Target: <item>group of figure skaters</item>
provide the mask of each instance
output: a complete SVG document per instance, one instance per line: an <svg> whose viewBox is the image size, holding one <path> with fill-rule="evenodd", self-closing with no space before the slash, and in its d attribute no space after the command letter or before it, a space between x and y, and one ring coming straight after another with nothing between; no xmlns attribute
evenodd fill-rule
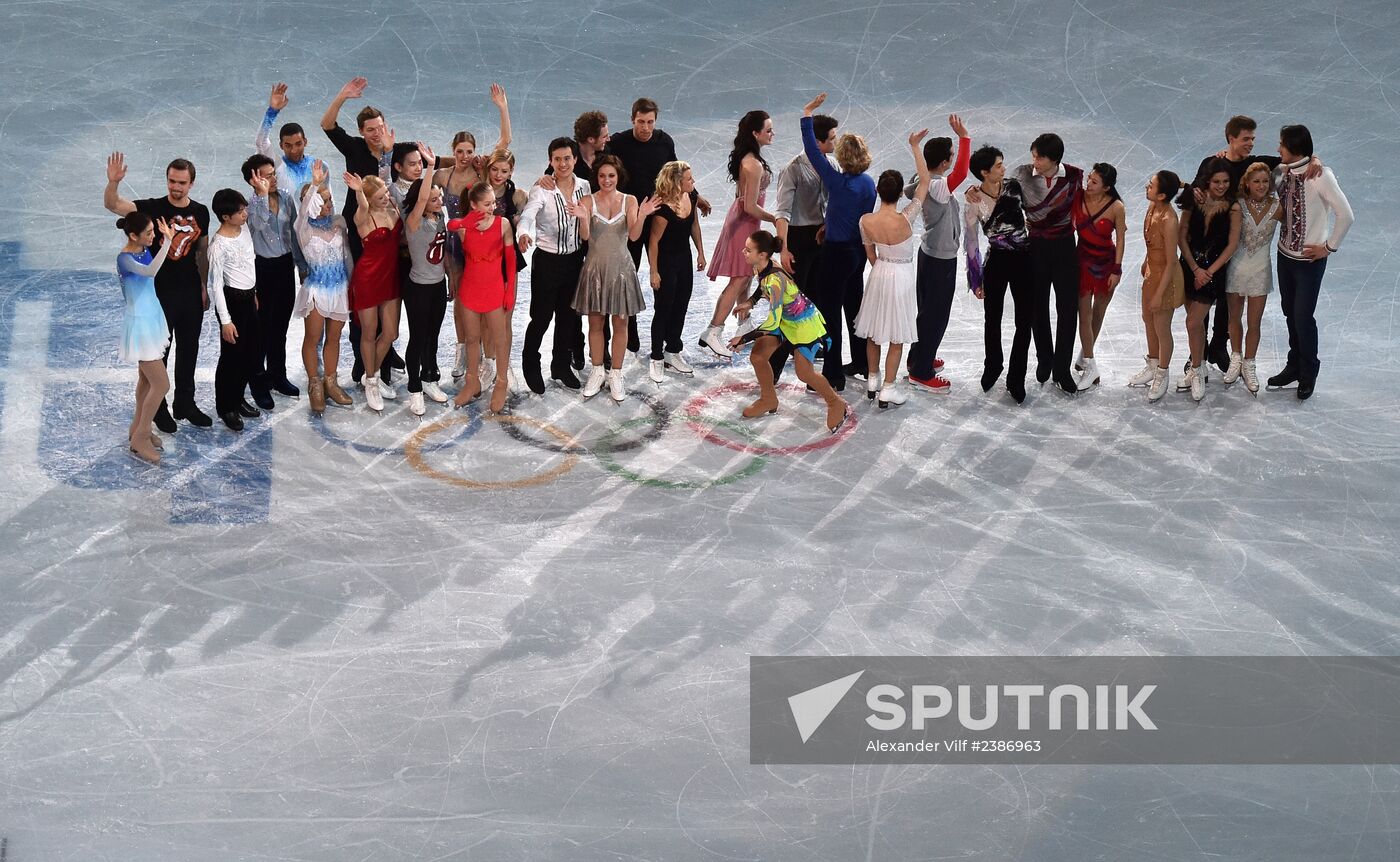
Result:
<svg viewBox="0 0 1400 862"><path fill-rule="evenodd" d="M184 158L169 163L165 197L128 200L119 193L127 169L121 152L109 156L104 202L127 239L116 261L126 302L121 357L140 364L129 449L147 462L159 462L161 441L182 420L204 428L213 424L195 403L194 374L204 313L213 303L222 339L215 379L215 413L233 431L275 404L272 393L300 396L287 374L285 344L292 316L304 319L302 357L311 411L354 402L336 379L342 331L348 321L354 380L372 411L397 397L395 370L406 375L409 411L421 417L428 401L463 406L489 392L489 410L501 412L516 381L510 363L517 276L529 261L531 291L521 354L522 386L543 395L542 341L552 327L549 379L568 389L625 400L624 363L642 347L635 316L647 306L638 273L646 253L653 306L647 374L658 384L669 374L692 375L681 341L696 271L725 282L699 345L723 360L749 341L759 395L742 413L751 419L778 411L777 380L791 357L798 378L826 402L826 429L835 434L850 414L842 393L849 377L864 378L867 397L884 407L906 403L906 387L949 392L938 351L950 318L961 246L968 286L985 310L984 392L1002 380L1011 398L1023 403L1031 343L1036 347L1036 379L1070 393L1102 381L1094 350L1107 307L1121 280L1128 222L1114 166L1099 162L1086 171L1065 162L1063 140L1050 132L1034 138L1027 163L1009 169L994 146L976 148L960 116L947 118L954 138L911 133L912 177L890 169L873 178L867 142L818 111L825 93L806 104L799 124L803 150L779 172L773 205L766 209L774 174L763 153L776 134L769 114L752 110L740 120L727 167L736 192L708 262L698 218L711 210L648 98L631 105L631 129L611 135L603 112L587 111L547 147L548 169L527 191L517 187L507 93L491 85L500 123L498 140L482 155L471 132L457 132L445 157L421 141L401 142L376 107L359 110L355 137L338 123L344 102L362 97L367 81L357 77L342 87L321 118L320 127L344 159L345 202L336 214L327 163L308 154L305 130L294 122L273 130L288 101L286 85L275 85L239 187L216 191L210 211L190 197L196 167ZM1141 297L1146 349L1145 366L1127 382L1156 402L1167 392L1175 311L1184 305L1190 357L1175 388L1202 400L1211 363L1254 394L1260 321L1276 275L1290 343L1286 366L1266 384L1311 396L1319 370L1315 309L1328 256L1336 253L1353 220L1350 205L1301 124L1282 127L1277 156L1253 155L1257 124L1238 115L1225 126L1226 148L1204 159L1190 184L1168 169L1147 179ZM452 397L441 386L437 345L449 306L456 334ZM1001 318L1008 292L1014 305L1014 337L1004 360ZM393 348L404 316L409 334L402 357ZM164 364L176 344L173 400Z"/></svg>

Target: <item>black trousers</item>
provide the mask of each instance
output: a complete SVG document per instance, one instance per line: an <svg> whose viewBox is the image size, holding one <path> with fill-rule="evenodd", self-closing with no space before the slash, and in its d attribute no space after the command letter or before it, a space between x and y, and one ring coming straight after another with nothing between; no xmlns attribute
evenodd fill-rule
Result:
<svg viewBox="0 0 1400 862"><path fill-rule="evenodd" d="M934 362L948 325L956 284L957 260L931 257L920 248L917 257L916 294L917 298L917 327L918 341L910 347L908 365L911 376L927 380L935 375Z"/></svg>
<svg viewBox="0 0 1400 862"><path fill-rule="evenodd" d="M1315 313L1327 262L1326 258L1313 261L1296 260L1281 253L1276 253L1276 269L1280 300L1287 327L1289 345L1286 366L1294 370L1300 380L1315 381L1320 371L1319 336Z"/></svg>
<svg viewBox="0 0 1400 862"><path fill-rule="evenodd" d="M552 372L569 368L571 355L582 340L580 316L571 309L585 255L583 249L564 255L545 252L537 248L533 257L531 281L530 316L522 344L522 369L540 369L540 348L545 331L554 322L551 365Z"/></svg>
<svg viewBox="0 0 1400 862"><path fill-rule="evenodd" d="M685 253L672 255L668 258L663 251L657 266L662 284L654 293L654 303L651 327L651 360L662 360L665 352L680 353L683 347L682 332L692 295L694 276L692 261L688 249Z"/></svg>
<svg viewBox="0 0 1400 862"><path fill-rule="evenodd" d="M1007 369L1007 381L1025 381L1028 352L1034 325L1034 309L1032 280L1029 253L1024 250L994 249L987 256L983 279L985 323L984 334L985 360L984 371L1000 371L1003 366L1002 337L1002 323L1005 299L1008 288L1014 304L1015 327L1009 365Z"/></svg>
<svg viewBox="0 0 1400 862"><path fill-rule="evenodd" d="M225 299L230 319L237 331L236 341L232 344L220 337L220 354L215 373L215 409L219 415L238 410L248 385L261 371L263 343L259 330L259 312L256 306L255 291L225 288Z"/></svg>
<svg viewBox="0 0 1400 862"><path fill-rule="evenodd" d="M798 226L789 225L787 237L787 248L793 256L793 278L799 289L805 291L815 286L818 260L821 246L816 239L822 225ZM775 381L780 378L783 370L792 353L792 345L783 338L780 345L774 352L770 361Z"/></svg>
<svg viewBox="0 0 1400 862"><path fill-rule="evenodd" d="M844 389L845 381L842 356L843 325L842 320L843 308L849 315L850 343L853 363L863 368L865 364L865 339L854 336L853 325L863 293L863 274L866 262L864 247L859 241L835 242L828 238L822 246L813 292L803 291L815 304L825 321L831 344L824 357L822 373L835 389Z"/></svg>
<svg viewBox="0 0 1400 862"><path fill-rule="evenodd" d="M157 288L157 296L165 315L172 342L166 349L162 360L168 367L171 348L176 349L176 359L173 377L173 403L179 405L194 404L195 388L195 374L204 312L200 289L193 285L187 285L180 289L162 291Z"/></svg>
<svg viewBox="0 0 1400 862"><path fill-rule="evenodd" d="M422 392L422 382L437 382L440 378L437 356L440 334L447 307L447 286L446 279L430 284L421 284L410 279L404 286L402 296L409 327L409 334L405 358L409 392Z"/></svg>
<svg viewBox="0 0 1400 862"><path fill-rule="evenodd" d="M1047 359L1056 380L1072 380L1071 368L1078 325L1079 273L1074 236L1068 236L1056 239L1031 238L1029 248L1035 297L1034 340L1036 345L1038 361L1037 378L1043 381ZM1052 287L1055 299L1056 321L1053 340L1051 334L1049 310Z"/></svg>
<svg viewBox="0 0 1400 862"><path fill-rule="evenodd" d="M289 253L276 258L256 257L255 264L259 327L262 343L262 375L254 384L265 390L273 383L286 379L286 337L293 310L296 288L293 256Z"/></svg>

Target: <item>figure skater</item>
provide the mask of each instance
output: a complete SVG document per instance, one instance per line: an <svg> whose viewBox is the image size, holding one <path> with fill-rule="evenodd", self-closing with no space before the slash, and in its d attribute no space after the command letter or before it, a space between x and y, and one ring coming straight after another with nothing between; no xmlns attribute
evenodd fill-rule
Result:
<svg viewBox="0 0 1400 862"><path fill-rule="evenodd" d="M1173 351L1171 323L1175 309L1183 303L1184 286L1181 267L1174 262L1172 252L1177 243L1178 220L1171 202L1180 187L1180 180L1174 172L1161 169L1149 179L1144 193L1150 205L1144 219L1145 258L1141 268L1143 283L1141 291L1142 311L1147 347L1144 369L1128 381L1128 386L1149 386L1148 401L1159 401L1165 393L1168 369Z"/></svg>
<svg viewBox="0 0 1400 862"><path fill-rule="evenodd" d="M778 266L777 257L781 251L781 243L768 231L758 230L745 241L745 255L758 281L758 287L754 294L736 306L736 316L746 316L761 293L768 301L770 313L762 324L745 334L732 338L728 345L732 351L745 341L755 341L750 358L760 390L758 399L742 411L743 418L750 419L777 412L779 404L770 359L781 344L790 343L797 377L825 400L827 407L826 427L830 434L836 434L849 418L849 407L824 376L816 370L814 363L820 353L833 347L824 318L813 302L800 292L790 276Z"/></svg>
<svg viewBox="0 0 1400 862"><path fill-rule="evenodd" d="M613 332L626 333L627 319L645 308L636 270L626 243L640 238L646 220L658 207L652 196L639 203L635 197L618 190L626 181L621 162L616 156L605 155L595 162L594 171L599 190L569 207L569 214L578 219L579 237L588 244L573 305L574 312L588 316L591 374L582 391L584 399L590 398L601 390L606 376L611 398L618 403L626 398L621 371L627 346L626 337L611 339L611 369L604 371L604 318L610 318Z"/></svg>
<svg viewBox="0 0 1400 862"><path fill-rule="evenodd" d="M154 277L165 261L174 237L174 230L163 218L155 221L147 214L134 210L119 219L116 224L125 233L126 241L117 258L117 267L125 304L122 339L119 354L122 361L135 361L138 365L134 416L129 427L128 440L130 452L148 463L159 464L163 446L160 439L151 429L156 412L170 387L168 375L163 360L170 339L164 312L155 292ZM157 228L164 239L158 252L153 259L149 249L154 241Z"/></svg>
<svg viewBox="0 0 1400 862"><path fill-rule="evenodd" d="M325 164L318 159L312 167L312 182L302 186L299 193L300 205L295 226L295 234L306 261L307 276L301 281L293 315L304 320L304 334L301 352L308 382L309 408L318 417L324 412L327 398L340 407L350 407L352 400L339 384L337 376L341 333L349 317L348 280L354 265L344 217L335 212ZM324 371L319 370L317 350L325 336L320 358L324 363Z"/></svg>
<svg viewBox="0 0 1400 862"><path fill-rule="evenodd" d="M1076 382L1080 389L1100 383L1100 374L1095 361L1094 349L1108 306L1121 279L1126 229L1125 209L1116 187L1117 172L1114 165L1097 162L1087 174L1083 193L1072 202L1072 216L1078 236L1077 253L1079 268L1079 328L1081 351L1076 367L1080 374Z"/></svg>
<svg viewBox="0 0 1400 862"><path fill-rule="evenodd" d="M497 356L508 357L510 348L510 313L514 306L516 283L516 259L514 251L514 232L508 219L495 215L496 201L489 183L479 182L468 191L468 199L471 210L465 217L448 221L447 230L457 232L464 250L464 269L457 296L467 315L466 353L469 366L454 401L454 406L464 406L480 395L482 384L478 366L483 336L495 340L491 352ZM509 390L507 362L496 365L490 411L498 414L504 410Z"/></svg>
<svg viewBox="0 0 1400 862"><path fill-rule="evenodd" d="M360 238L362 250L351 277L349 288L351 308L359 320L361 333L360 350L365 372L363 381L368 407L377 412L382 411L384 400L397 397L392 384L381 376L382 362L397 335L400 307L398 251L402 234L402 220L385 183L376 176L362 178L347 171L342 178L357 200L353 226Z"/></svg>
<svg viewBox="0 0 1400 862"><path fill-rule="evenodd" d="M738 300L748 293L752 272L744 256L744 241L764 222L774 223L774 216L763 208L772 172L762 154L762 148L772 143L775 135L772 120L766 112L754 109L740 119L728 163L728 173L736 187L735 198L726 216L710 262L708 275L711 282L725 276L728 280L716 302L710 325L700 339L701 344L723 360L731 357L722 335L724 324Z"/></svg>
<svg viewBox="0 0 1400 862"><path fill-rule="evenodd" d="M908 398L896 385L904 346L918 340L918 308L914 262L915 235L913 229L929 190L931 175L920 143L929 131L925 129L910 134L909 141L914 157L918 179L909 205L898 207L904 188L904 177L896 170L886 170L876 183L880 206L878 210L860 218L860 232L872 267L855 324L855 333L866 341L867 399L878 399L879 408L903 404ZM880 363L881 348L888 344L883 376ZM945 182L941 191L946 202L953 200Z"/></svg>

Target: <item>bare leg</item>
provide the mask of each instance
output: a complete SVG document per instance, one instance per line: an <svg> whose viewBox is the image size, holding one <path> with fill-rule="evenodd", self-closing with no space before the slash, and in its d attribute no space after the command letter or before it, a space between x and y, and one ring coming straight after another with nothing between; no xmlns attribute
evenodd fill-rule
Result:
<svg viewBox="0 0 1400 862"><path fill-rule="evenodd" d="M620 373L626 355L628 320L627 316L612 315L611 320L612 333L622 332L622 338L614 337L610 342L611 364L611 369Z"/></svg>
<svg viewBox="0 0 1400 862"><path fill-rule="evenodd" d="M497 357L494 386L490 404L490 411L500 413L505 407L509 391L508 373L509 341L510 335L508 311L502 308L489 312L484 321L488 340L487 354Z"/></svg>
<svg viewBox="0 0 1400 862"><path fill-rule="evenodd" d="M304 321L304 334L301 352L304 368L306 372L308 382L319 377L317 350L326 321L316 311L312 310L308 314ZM334 369L327 363L327 375L333 373Z"/></svg>
<svg viewBox="0 0 1400 862"><path fill-rule="evenodd" d="M1247 298L1248 332L1245 342L1245 358L1254 359L1256 355L1260 338L1260 328L1267 301L1267 296L1252 296Z"/></svg>
<svg viewBox="0 0 1400 862"><path fill-rule="evenodd" d="M826 426L828 430L833 430L844 420L848 407L827 381L815 368L800 350L793 353L793 357L796 374L800 380L819 394L827 402L827 411Z"/></svg>
<svg viewBox="0 0 1400 862"><path fill-rule="evenodd" d="M483 358L494 360L496 354L495 347L496 341L495 326L495 311L482 315L482 329L481 338Z"/></svg>
<svg viewBox="0 0 1400 862"><path fill-rule="evenodd" d="M1148 357L1158 357L1158 341L1155 320L1155 314L1144 298L1141 316L1145 332L1146 348Z"/></svg>
<svg viewBox="0 0 1400 862"><path fill-rule="evenodd" d="M379 304L379 311L380 331L375 341L376 359L377 365L365 367L373 368L377 371L392 347L393 341L397 338L400 319L401 300L395 299Z"/></svg>
<svg viewBox="0 0 1400 862"><path fill-rule="evenodd" d="M482 315L467 309L465 321L465 339L467 362L467 373L461 388L454 399L454 405L458 407L464 406L479 395L481 390L480 377L480 365L482 330Z"/></svg>
<svg viewBox="0 0 1400 862"><path fill-rule="evenodd" d="M1230 293L1225 297L1228 304L1229 338L1231 352L1237 354L1241 352L1243 335L1241 318L1244 306L1244 296Z"/></svg>
<svg viewBox="0 0 1400 862"><path fill-rule="evenodd" d="M872 382L880 378L880 363L881 345L872 339L867 339L866 343L867 365L867 380ZM889 363L891 370L893 367L893 362Z"/></svg>
<svg viewBox="0 0 1400 862"><path fill-rule="evenodd" d="M1078 317L1079 335L1082 348L1082 354L1085 359L1093 358L1094 331L1093 320L1093 304L1094 296L1090 295L1080 295L1078 302Z"/></svg>
<svg viewBox="0 0 1400 862"><path fill-rule="evenodd" d="M377 353L377 334L379 326L379 305L358 311L361 330L361 358L365 371L365 377L373 376L377 377L383 357Z"/></svg>
<svg viewBox="0 0 1400 862"><path fill-rule="evenodd" d="M169 390L169 378L164 365L159 359L139 362L139 373L146 382L142 400L138 402L135 425L137 429L131 437L130 446L141 458L152 463L159 463L160 455L153 445L149 429L157 409Z"/></svg>
<svg viewBox="0 0 1400 862"><path fill-rule="evenodd" d="M758 337L749 356L759 388L759 397L743 410L743 417L754 418L772 411L778 407L778 400L771 363L771 358L780 344L780 339L767 335Z"/></svg>
<svg viewBox="0 0 1400 862"><path fill-rule="evenodd" d="M602 368L604 364L603 329L604 315L589 313L588 318L588 346L591 365L595 368ZM625 335L623 342L625 346Z"/></svg>
<svg viewBox="0 0 1400 862"><path fill-rule="evenodd" d="M1111 290L1093 297L1092 314L1092 336L1090 340L1084 343L1084 358L1094 358L1093 351L1101 331L1108 307L1115 292Z"/></svg>
<svg viewBox="0 0 1400 862"><path fill-rule="evenodd" d="M338 366L341 335L346 322L333 319L325 319L325 338L322 354L326 378L333 380L338 379ZM314 347L312 362L314 363Z"/></svg>
<svg viewBox="0 0 1400 862"><path fill-rule="evenodd" d="M1206 316L1211 306L1207 304L1188 300L1187 313L1187 330L1191 367L1200 366L1204 353L1206 336L1205 329Z"/></svg>
<svg viewBox="0 0 1400 862"><path fill-rule="evenodd" d="M1174 346L1172 332L1173 309L1153 312L1153 325L1157 347L1156 355L1158 359L1158 367L1165 369L1170 367Z"/></svg>
<svg viewBox="0 0 1400 862"><path fill-rule="evenodd" d="M740 298L748 291L752 279L751 275L744 277L731 277L719 296L710 325L722 327Z"/></svg>
<svg viewBox="0 0 1400 862"><path fill-rule="evenodd" d="M135 396L132 421L129 427L128 438L134 445L140 425L140 409L149 385L147 377L138 365L138 375L135 387Z"/></svg>
<svg viewBox="0 0 1400 862"><path fill-rule="evenodd" d="M888 346L883 382L887 385L895 385L904 350L904 345L900 343L893 343Z"/></svg>

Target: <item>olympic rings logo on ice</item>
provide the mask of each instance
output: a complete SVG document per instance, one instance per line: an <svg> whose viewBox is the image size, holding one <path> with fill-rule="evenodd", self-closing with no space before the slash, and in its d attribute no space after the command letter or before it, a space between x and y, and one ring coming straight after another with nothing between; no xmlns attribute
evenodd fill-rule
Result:
<svg viewBox="0 0 1400 862"><path fill-rule="evenodd" d="M581 458L577 453L567 453L559 464L537 474L514 480L488 481L475 480L438 470L426 462L423 457L423 441L432 435L454 425L473 422L470 416L458 415L447 417L424 427L414 433L404 447L405 457L414 468L432 478L460 487L475 490L500 490L533 487L552 481L571 471ZM525 424L540 429L553 436L566 446L572 445L573 439L565 432L550 424L532 418L510 414L490 414L486 419L505 425Z"/></svg>
<svg viewBox="0 0 1400 862"><path fill-rule="evenodd" d="M639 396L650 414L610 425L591 443L551 423L516 413L486 414L476 405L416 429L400 447L381 447L346 438L320 421L312 421L323 438L369 455L391 455L401 451L407 463L423 475L456 487L471 490L509 490L534 487L552 482L572 471L585 456L592 456L602 470L636 484L666 490L703 490L740 481L761 471L771 457L802 454L835 446L852 435L857 423L854 413L839 433L800 444L784 446L766 445L750 424L705 415L704 409L726 394L756 390L756 384L740 382L715 386L694 395L681 408L687 418L686 426L704 442L752 456L736 469L708 477L688 478L650 474L622 463L619 454L646 450L672 427L672 412L657 397ZM487 421L495 424L510 438L560 458L534 474L512 479L488 479L463 475L461 468L448 469L430 459L476 437ZM460 429L448 440L429 441L452 428ZM802 394L805 388L794 384L780 384L783 389ZM511 398L511 407L519 407L525 399Z"/></svg>

